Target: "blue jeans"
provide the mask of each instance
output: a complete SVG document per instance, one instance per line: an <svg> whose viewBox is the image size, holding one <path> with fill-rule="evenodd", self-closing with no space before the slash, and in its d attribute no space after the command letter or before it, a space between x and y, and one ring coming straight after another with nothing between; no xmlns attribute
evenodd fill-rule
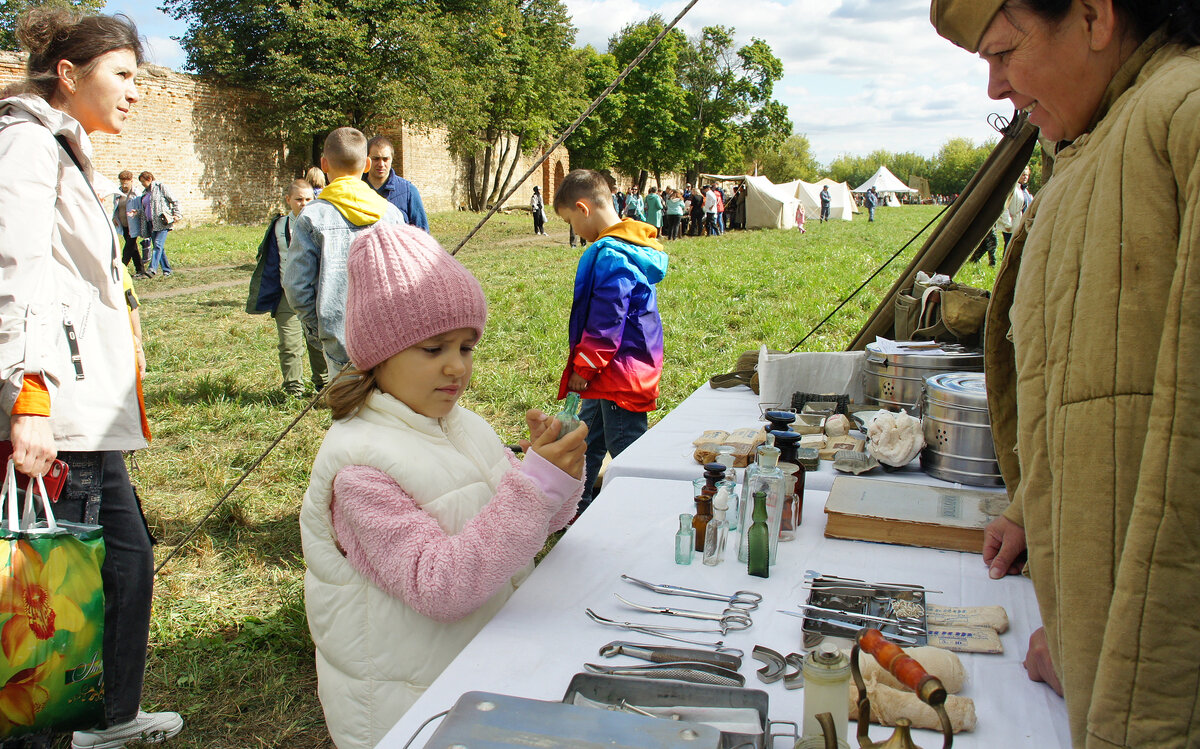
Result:
<svg viewBox="0 0 1200 749"><path fill-rule="evenodd" d="M151 259L149 270L155 274L161 270L164 274L171 274L172 270L165 252L165 244L168 234L168 230L153 231L153 253Z"/></svg>
<svg viewBox="0 0 1200 749"><path fill-rule="evenodd" d="M106 721L109 726L132 720L137 716L142 696L152 598L154 561L151 536L120 451L101 452L60 452L58 457L70 467L67 483L54 507L56 517L64 520L102 525L105 544L105 556L101 571L105 600L105 616L103 642L103 678Z"/></svg>
<svg viewBox="0 0 1200 749"><path fill-rule="evenodd" d="M874 206L868 206L869 222L873 222L875 219L875 215L876 207Z"/></svg>
<svg viewBox="0 0 1200 749"><path fill-rule="evenodd" d="M589 399L585 397L580 408L580 419L588 425L587 446L585 465L584 488L579 505L580 513L592 503L595 480L607 452L615 458L648 430L647 414L629 411L606 399Z"/></svg>

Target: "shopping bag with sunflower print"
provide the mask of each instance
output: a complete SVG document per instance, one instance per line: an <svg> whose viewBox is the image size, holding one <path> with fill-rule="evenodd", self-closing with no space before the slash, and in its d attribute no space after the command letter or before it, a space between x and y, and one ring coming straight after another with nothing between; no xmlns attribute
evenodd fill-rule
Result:
<svg viewBox="0 0 1200 749"><path fill-rule="evenodd" d="M101 526L56 521L40 479L30 483L20 515L14 463L9 460L0 501L0 715L0 740L49 729L69 730L103 723L102 658L104 596L100 571L105 552ZM42 519L35 513L35 499L40 499Z"/></svg>

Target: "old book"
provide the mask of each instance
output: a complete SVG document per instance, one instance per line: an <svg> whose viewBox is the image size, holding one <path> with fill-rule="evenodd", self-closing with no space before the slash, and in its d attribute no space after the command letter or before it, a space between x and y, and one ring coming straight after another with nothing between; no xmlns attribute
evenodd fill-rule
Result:
<svg viewBox="0 0 1200 749"><path fill-rule="evenodd" d="M984 530L987 524L1006 509L1009 503L1004 491L951 487L937 487L924 484L889 481L863 477L839 476L834 480L825 508L827 519L825 537L881 542L977 553L981 553Z"/></svg>

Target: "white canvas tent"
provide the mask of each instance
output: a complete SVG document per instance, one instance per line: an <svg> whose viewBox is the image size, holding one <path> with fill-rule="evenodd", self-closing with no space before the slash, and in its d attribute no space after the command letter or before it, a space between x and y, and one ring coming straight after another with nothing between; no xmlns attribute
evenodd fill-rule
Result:
<svg viewBox="0 0 1200 749"><path fill-rule="evenodd" d="M918 191L909 187L892 174L886 167L881 165L874 175L858 187L853 189L853 193L865 193L873 186L885 204L890 206L899 205L899 201L896 197L896 193L917 193Z"/></svg>
<svg viewBox="0 0 1200 749"><path fill-rule="evenodd" d="M853 214L859 212L856 202L849 187L846 182L836 182L828 178L824 178L815 183L803 183L810 188L816 200L816 212L806 214L808 219L819 218L819 209L820 205L819 196L822 187L829 186L831 199L830 214L830 219L852 220Z"/></svg>
<svg viewBox="0 0 1200 749"><path fill-rule="evenodd" d="M852 220L852 214L858 212L855 202L847 184L824 179L814 184L798 180L780 184L772 183L766 176L744 175L719 175L701 174L702 178L714 181L742 181L745 186L746 216L746 229L768 228L789 229L795 228L795 217L797 206L804 205L806 220L813 220L820 217L820 201L819 194L823 185L828 184L831 192L831 219Z"/></svg>
<svg viewBox="0 0 1200 749"><path fill-rule="evenodd" d="M795 212L800 201L796 196L795 186L774 184L764 176L755 176L747 175L742 177L746 187L744 198L746 202L746 229L768 228L787 229L795 228Z"/></svg>

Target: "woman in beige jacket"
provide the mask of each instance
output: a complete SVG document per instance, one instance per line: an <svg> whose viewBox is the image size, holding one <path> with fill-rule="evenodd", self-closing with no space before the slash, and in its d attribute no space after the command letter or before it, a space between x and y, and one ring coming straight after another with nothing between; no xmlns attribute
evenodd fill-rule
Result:
<svg viewBox="0 0 1200 749"><path fill-rule="evenodd" d="M984 554L994 578L1014 571L1017 554L1025 549L1044 624L1031 639L1026 665L1032 679L1047 681L1065 696L1073 742L1076 747L1200 747L1200 497L1200 186L1200 5L1186 0L934 0L931 16L940 34L982 57L989 66L989 95L1027 111L1044 139L1057 143L1053 177L1039 192L1013 238L996 281L986 327L985 360L993 436L1013 505L987 532Z"/></svg>
<svg viewBox="0 0 1200 749"><path fill-rule="evenodd" d="M107 550L101 572L106 600L103 644L105 725L73 734L73 748L122 747L129 741L162 739L177 734L183 725L177 713L145 713L140 710L153 584L152 542L120 451L145 447L149 434L143 410L136 355L138 349L122 287L121 247L108 213L95 191L90 132L119 133L139 97L135 82L142 49L134 26L126 17L80 16L64 10L30 10L19 20L18 35L29 56L24 92L0 100L0 226L0 401L9 417L0 421L0 437L11 440L17 469L29 475L43 475L56 455L70 466L70 476L55 509L60 519L101 524Z"/></svg>

